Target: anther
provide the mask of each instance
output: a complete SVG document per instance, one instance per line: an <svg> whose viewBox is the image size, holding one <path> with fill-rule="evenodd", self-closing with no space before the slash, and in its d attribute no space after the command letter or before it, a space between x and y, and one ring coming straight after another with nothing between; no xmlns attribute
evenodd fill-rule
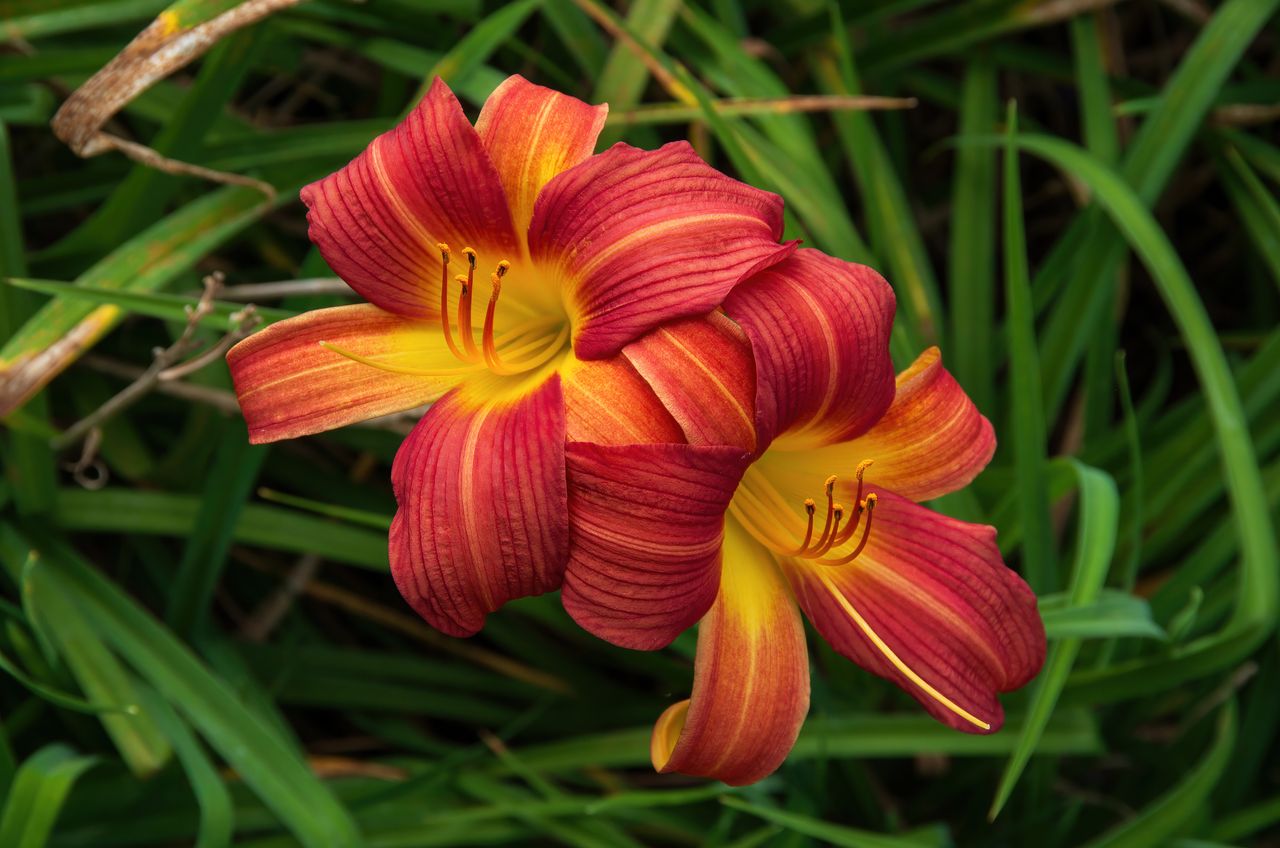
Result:
<svg viewBox="0 0 1280 848"><path fill-rule="evenodd" d="M854 473L857 483L857 488L855 498L855 504L859 504L861 510L863 487L863 480L866 470L873 464L874 460L870 459L865 459L857 465Z"/></svg>
<svg viewBox="0 0 1280 848"><path fill-rule="evenodd" d="M469 264L472 269L476 266L477 258L477 252L472 248L468 246L463 248L463 252L467 257Z"/></svg>
<svg viewBox="0 0 1280 848"><path fill-rule="evenodd" d="M808 498L804 500L803 505L808 518L806 531L803 540L798 547L787 552L789 556L803 556L807 555L810 543L812 539L814 527L814 518L816 510L816 502L812 499Z"/></svg>
<svg viewBox="0 0 1280 848"><path fill-rule="evenodd" d="M441 242L436 245L437 249L441 252L442 260L445 265L448 265L450 260L450 247L445 243Z"/></svg>
<svg viewBox="0 0 1280 848"><path fill-rule="evenodd" d="M510 262L504 259L497 264L496 275L500 278L506 274L510 267Z"/></svg>

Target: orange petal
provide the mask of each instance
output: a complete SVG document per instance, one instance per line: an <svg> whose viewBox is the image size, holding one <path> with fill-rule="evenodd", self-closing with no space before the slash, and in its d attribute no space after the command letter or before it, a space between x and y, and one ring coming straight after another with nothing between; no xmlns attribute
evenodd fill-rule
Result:
<svg viewBox="0 0 1280 848"><path fill-rule="evenodd" d="M893 396L893 367L887 348L895 305L893 292L881 276L869 267L839 260L812 249L802 249L786 259L759 272L735 288L724 301L725 312L744 329L751 342L756 370L757 393L756 416L759 444L763 447L779 439L775 447L807 449L846 440L867 431L889 406Z"/></svg>
<svg viewBox="0 0 1280 848"><path fill-rule="evenodd" d="M510 399L490 399L477 403L457 390L435 403L400 448L391 471L399 508L390 530L390 559L393 578L405 599L429 624L450 635L467 636L479 631L487 614L512 599L551 591L559 587L567 557L568 535L565 473L563 400L556 375Z"/></svg>
<svg viewBox="0 0 1280 848"><path fill-rule="evenodd" d="M1001 560L993 528L953 520L886 491L878 490L869 543L857 559L844 566L824 566L810 561L786 560L783 567L800 603L818 631L838 651L866 669L893 682L919 701L935 718L956 729L973 733L994 733L1004 720L997 694L1024 686L1039 671L1045 657L1045 635L1032 590Z"/></svg>
<svg viewBox="0 0 1280 848"><path fill-rule="evenodd" d="M727 521L723 571L718 599L700 623L692 697L669 708L656 723L651 742L652 761L657 770L714 778L733 785L750 784L776 771L792 748L809 708L809 672L803 627L793 599L772 556L731 520Z"/></svg>
<svg viewBox="0 0 1280 848"><path fill-rule="evenodd" d="M932 499L964 487L985 468L995 451L996 442L992 425L978 410L961 387L943 366L939 349L934 347L922 353L912 365L897 376L895 399L886 414L868 432L845 446L847 454L875 460L865 479L916 501Z"/></svg>
<svg viewBox="0 0 1280 848"><path fill-rule="evenodd" d="M896 394L888 411L867 433L849 441L810 449L790 450L783 439L761 458L759 468L779 492L793 500L812 495L817 483L832 474L839 475L838 496L848 502L855 494L854 470L863 460L873 460L864 477L868 486L881 486L916 501L932 499L964 487L987 465L996 448L993 428L943 366L937 348L930 348L897 377Z"/></svg>
<svg viewBox="0 0 1280 848"><path fill-rule="evenodd" d="M443 341L438 325L401 318L366 303L311 311L266 327L233 347L226 357L253 443L263 443L320 432L370 418L415 408L438 398L464 377L460 374L428 377L395 373L352 360L320 345L323 340L347 352L393 367L410 367L416 370L462 371Z"/></svg>
<svg viewBox="0 0 1280 848"><path fill-rule="evenodd" d="M565 401L567 438L571 442L592 442L602 444L681 443L684 438L679 426L646 381L622 355L611 359L588 361L572 359L560 370Z"/></svg>
<svg viewBox="0 0 1280 848"><path fill-rule="evenodd" d="M608 113L607 105L592 106L574 98L529 82L519 75L513 75L498 86L486 101L475 126L498 172L509 202L517 232L527 232L538 193L553 177L590 157Z"/></svg>
<svg viewBox="0 0 1280 848"><path fill-rule="evenodd" d="M374 139L358 157L339 171L302 189L301 196L308 209L309 235L331 267L367 300L397 314L429 318L438 315L442 258L437 243L447 243L456 252L467 246L477 249L486 262L517 258L520 248L498 173L453 93L438 77L419 105L398 126Z"/></svg>
<svg viewBox="0 0 1280 848"><path fill-rule="evenodd" d="M795 250L795 244L778 244L783 222L781 198L731 179L705 164L687 142L673 142L650 152L619 143L555 178L540 194L527 237L531 255L542 271L563 281L566 305L574 321L574 352L583 359L607 358L652 328L672 320L704 315L719 306L730 289L744 278Z"/></svg>
<svg viewBox="0 0 1280 848"><path fill-rule="evenodd" d="M586 630L616 645L649 651L666 645L705 614L717 594L724 512L749 457L742 449L676 444L602 445L574 443L567 446L571 544L562 597L566 611Z"/></svg>
<svg viewBox="0 0 1280 848"><path fill-rule="evenodd" d="M658 327L624 348L625 356L642 375L677 421L690 444L734 445L751 452L755 447L754 405L756 392L754 364L745 334L722 313L714 312L708 316L680 321Z"/></svg>

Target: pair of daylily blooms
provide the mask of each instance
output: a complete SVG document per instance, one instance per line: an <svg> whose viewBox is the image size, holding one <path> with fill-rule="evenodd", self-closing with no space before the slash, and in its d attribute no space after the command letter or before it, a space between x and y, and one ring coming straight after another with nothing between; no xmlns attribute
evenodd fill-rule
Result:
<svg viewBox="0 0 1280 848"><path fill-rule="evenodd" d="M1044 661L1044 633L1031 590L1002 563L993 528L951 520L917 504L965 486L990 460L993 431L930 349L895 380L888 349L894 294L874 270L780 241L782 200L713 171L683 142L647 152L622 144L592 156L607 111L512 76L490 96L473 128L447 86L437 80L416 110L343 169L303 190L312 238L331 267L370 303L323 309L272 325L234 348L227 358L254 442L301 436L435 401L398 451L391 476L400 506L389 535L392 574L405 599L430 625L455 636L471 635L507 600L561 588L565 608L585 629L621 647L657 650L700 621L692 696L661 715L651 740L654 767L743 784L772 773L790 751L808 709L809 673L801 609L836 651L904 688L941 722L965 732L991 733L1003 722L997 694L1026 684Z"/></svg>

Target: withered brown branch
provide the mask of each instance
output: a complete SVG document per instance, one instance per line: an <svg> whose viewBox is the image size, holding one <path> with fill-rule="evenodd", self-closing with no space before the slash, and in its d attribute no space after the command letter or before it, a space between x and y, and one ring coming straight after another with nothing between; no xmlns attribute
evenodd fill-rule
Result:
<svg viewBox="0 0 1280 848"><path fill-rule="evenodd" d="M273 199L276 190L267 183L247 176L206 168L166 157L149 147L103 130L107 122L137 96L158 81L206 53L220 39L279 10L295 5L302 0L247 0L221 14L191 27L184 27L178 15L172 11L164 12L125 47L120 53L69 96L55 115L51 123L54 133L78 155L86 158L115 150L138 162L168 173L196 176L220 183L254 187Z"/></svg>
<svg viewBox="0 0 1280 848"><path fill-rule="evenodd" d="M182 361L196 346L195 336L200 320L214 310L214 301L222 286L223 278L219 272L205 277L203 294L195 307L188 307L186 324L178 339L168 347L154 349L152 363L129 385L107 401L92 413L74 424L50 443L57 450L62 450L95 431L100 425L136 402L161 384L179 379L221 358L234 343L248 336L260 321L251 304L233 315L233 328L216 343L187 361Z"/></svg>

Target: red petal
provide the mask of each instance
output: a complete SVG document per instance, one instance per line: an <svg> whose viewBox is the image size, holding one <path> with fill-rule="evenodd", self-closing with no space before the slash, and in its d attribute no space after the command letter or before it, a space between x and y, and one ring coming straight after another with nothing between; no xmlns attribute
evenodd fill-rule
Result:
<svg viewBox="0 0 1280 848"><path fill-rule="evenodd" d="M592 106L574 98L529 82L519 75L513 75L498 86L486 101L476 124L476 129L498 172L510 203L517 232L526 232L532 217L535 201L540 191L553 177L590 157L608 113L608 105Z"/></svg>
<svg viewBox="0 0 1280 848"><path fill-rule="evenodd" d="M714 778L735 786L756 782L776 770L792 749L809 707L809 673L803 624L773 557L731 521L726 529L725 564L717 601L700 624L692 697L669 708L656 723L651 744L652 761L658 770Z"/></svg>
<svg viewBox="0 0 1280 848"><path fill-rule="evenodd" d="M649 385L623 355L610 359L589 361L573 360L562 369L561 376L565 402L568 440L609 444L679 443L685 440L680 428Z"/></svg>
<svg viewBox="0 0 1280 848"><path fill-rule="evenodd" d="M666 444L617 446L570 444L567 448L571 545L562 596L565 608L581 626L601 638L624 647L649 650L665 646L706 612L716 595L719 576L719 557L724 513L748 458L741 449Z"/></svg>
<svg viewBox="0 0 1280 848"><path fill-rule="evenodd" d="M515 399L491 400L476 405L457 390L436 403L409 436L396 456L391 478L400 505L389 534L392 575L405 599L429 624L450 635L467 636L479 631L487 614L511 599L552 591L559 586L567 556L567 535L563 400L558 377L552 376L538 387Z"/></svg>
<svg viewBox="0 0 1280 848"><path fill-rule="evenodd" d="M791 251L794 246L777 244L782 230L782 199L731 179L705 164L687 143L676 142L650 152L619 144L553 179L538 198L529 234L529 247L535 262L566 282L568 303L574 320L574 351L583 359L606 358L659 323L709 313L738 281Z"/></svg>
<svg viewBox="0 0 1280 848"><path fill-rule="evenodd" d="M402 315L430 317L438 314L441 259L436 243L445 242L456 252L467 246L477 249L486 262L517 258L521 253L499 176L453 93L438 77L420 104L397 127L375 139L356 159L339 171L302 189L301 197L308 208L309 235L333 270L370 302Z"/></svg>
<svg viewBox="0 0 1280 848"><path fill-rule="evenodd" d="M894 393L893 370L888 344L895 303L891 288L873 269L829 257L817 250L805 249L759 273L734 290L725 301L725 312L743 327L751 341L756 364L757 386L756 416L759 445L768 445L775 437L787 434L785 448L806 448L843 441L866 431L888 408Z"/></svg>
<svg viewBox="0 0 1280 848"><path fill-rule="evenodd" d="M318 344L323 340L351 353L387 364L421 369L462 370L444 345L437 325L404 319L366 303L312 311L271 325L234 346L226 357L253 443L262 443L316 433L374 417L415 408L438 398L461 380L461 376L427 377L388 372L350 359Z"/></svg>
<svg viewBox="0 0 1280 848"><path fill-rule="evenodd" d="M678 422L689 444L730 445L753 451L755 447L754 408L755 396L755 371L749 344L740 328L721 313L713 312L709 316L684 320L656 328L625 348L625 356L643 376Z"/></svg>
<svg viewBox="0 0 1280 848"><path fill-rule="evenodd" d="M878 491L868 546L860 557L846 566L822 566L809 561L787 560L784 567L800 603L820 633L841 653L870 671L894 682L918 700L936 718L955 729L976 733L995 732L1004 720L997 693L1019 688L1031 680L1043 665L1046 639L1032 590L1001 561L993 528L953 520L885 491Z"/></svg>
<svg viewBox="0 0 1280 848"><path fill-rule="evenodd" d="M936 347L927 350L908 368L898 376L895 398L887 413L866 434L839 448L851 457L870 458L875 462L865 475L867 480L916 501L932 499L964 487L986 467L997 447L993 428L942 364L940 352Z"/></svg>

